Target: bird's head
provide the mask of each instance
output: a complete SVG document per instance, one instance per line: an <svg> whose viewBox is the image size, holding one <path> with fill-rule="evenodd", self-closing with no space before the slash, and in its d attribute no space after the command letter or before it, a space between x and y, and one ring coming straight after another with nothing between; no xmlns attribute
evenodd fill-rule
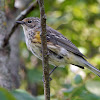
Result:
<svg viewBox="0 0 100 100"><path fill-rule="evenodd" d="M24 27L22 28L27 31L28 29L32 29L38 26L40 26L40 19L36 17L28 17L30 18L26 18L21 21L17 21L15 22L22 25L20 26Z"/></svg>

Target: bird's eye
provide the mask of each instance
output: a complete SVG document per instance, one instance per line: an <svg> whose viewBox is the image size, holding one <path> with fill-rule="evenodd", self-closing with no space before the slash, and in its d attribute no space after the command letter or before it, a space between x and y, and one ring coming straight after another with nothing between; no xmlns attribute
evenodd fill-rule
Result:
<svg viewBox="0 0 100 100"><path fill-rule="evenodd" d="M28 23L32 23L32 20L29 20Z"/></svg>

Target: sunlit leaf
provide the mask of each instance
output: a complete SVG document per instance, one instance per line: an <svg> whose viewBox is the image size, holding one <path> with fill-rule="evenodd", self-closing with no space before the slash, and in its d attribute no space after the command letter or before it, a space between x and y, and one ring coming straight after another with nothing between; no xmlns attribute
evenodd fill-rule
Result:
<svg viewBox="0 0 100 100"><path fill-rule="evenodd" d="M100 96L100 81L89 81L87 82L86 82L85 86L88 91L98 96Z"/></svg>

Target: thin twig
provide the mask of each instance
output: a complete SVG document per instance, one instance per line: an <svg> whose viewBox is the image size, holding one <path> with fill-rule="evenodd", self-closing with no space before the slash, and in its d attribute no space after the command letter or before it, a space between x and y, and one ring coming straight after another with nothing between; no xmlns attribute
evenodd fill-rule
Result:
<svg viewBox="0 0 100 100"><path fill-rule="evenodd" d="M17 16L16 20L23 20L21 19L25 18L25 16L29 13L35 8L36 8L37 1L36 1L31 4L30 5L30 6L20 13L18 17ZM8 43L10 38L14 32L17 27L18 27L18 23L14 22L14 23L8 35L5 37L4 42L2 47L5 47Z"/></svg>
<svg viewBox="0 0 100 100"><path fill-rule="evenodd" d="M50 90L49 77L49 72L48 59L48 54L47 45L46 32L46 17L44 7L44 0L38 0L39 5L40 9L40 13L41 25L41 32L42 30L41 35L42 49L42 55L43 61L42 59L43 69L44 83L44 90L45 100L50 100Z"/></svg>

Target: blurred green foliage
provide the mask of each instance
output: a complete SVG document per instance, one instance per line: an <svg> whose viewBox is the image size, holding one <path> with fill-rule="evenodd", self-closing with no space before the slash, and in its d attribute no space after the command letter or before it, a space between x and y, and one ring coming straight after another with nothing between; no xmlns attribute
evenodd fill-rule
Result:
<svg viewBox="0 0 100 100"><path fill-rule="evenodd" d="M62 33L62 34L73 42L88 59L89 62L99 69L100 69L100 18L100 0L44 0L45 5L45 9L47 17L47 23L48 25ZM51 100L100 100L100 78L91 72L87 69L83 70L75 66L66 65L65 68L59 68L54 72L52 76L51 76L53 80L50 82L51 92ZM34 57L30 51L28 51L24 40L24 35L22 30L20 46L20 56L25 65L25 69L20 71L20 74L22 78L21 83L20 89L24 89L19 91L15 90L15 92L9 93L5 90L0 89L0 99L2 96L2 100L44 100L43 92L42 73L42 65L41 61ZM28 15L26 16L29 17L38 17L40 16L39 9L37 8ZM36 97L30 95L23 90L27 90L30 93L34 95L33 91L34 92L36 92ZM50 65L51 70L54 67ZM35 84L35 88L31 87ZM14 98L12 99L8 99L10 98ZM9 94L9 98L6 97L8 97Z"/></svg>
<svg viewBox="0 0 100 100"><path fill-rule="evenodd" d="M100 69L99 67L100 65L100 59L99 61L100 55L100 28L100 10L99 5L100 7L100 1L98 0L46 0L44 1L45 5L45 9L47 17L47 23L48 25L62 33L63 35L69 39L79 48L82 53L88 57L89 62ZM100 80L98 76L94 75L93 73L86 69L84 71L74 66L72 66L66 65L65 68L59 68L53 73L52 78L53 79L51 82L51 100L96 100L100 100L100 96L99 94L100 92L99 85L97 85ZM31 60L30 60L32 55L27 57L25 58L24 56L23 58L25 62L26 62L28 58L27 67L28 68L32 71L27 73L31 73L27 75L33 84L42 80L40 72L36 71L35 73L32 72L34 64L32 66L33 61ZM39 9L36 9L29 14L28 17L31 16L38 17L40 16ZM35 66L36 69L42 72L41 61L39 64ZM40 81L40 85L39 83L38 86L41 90L43 88L43 84ZM19 47L26 50L26 46L22 47ZM43 95L43 93L39 92L41 93L38 92L38 95ZM86 80L93 80L93 82L90 82L90 83ZM29 54L30 55L30 53L31 52L27 51ZM30 61L32 61L31 64L30 66ZM23 52L23 50L19 50L22 52ZM53 68L52 66L49 68ZM41 88L41 83L42 85L42 87ZM31 65L31 70L30 68ZM70 68L67 67L72 67Z"/></svg>

